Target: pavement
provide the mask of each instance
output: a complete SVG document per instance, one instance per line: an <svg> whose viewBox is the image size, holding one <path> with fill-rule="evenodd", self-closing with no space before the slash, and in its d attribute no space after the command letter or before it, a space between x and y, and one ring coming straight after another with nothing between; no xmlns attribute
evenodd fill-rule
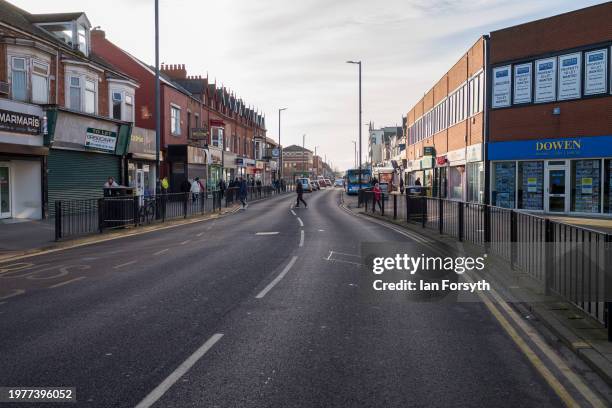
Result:
<svg viewBox="0 0 612 408"><path fill-rule="evenodd" d="M44 247L51 245L54 240L54 220L30 220L11 219L7 220L0 220L0 229L1 233L0 246L0 257L7 255Z"/></svg>
<svg viewBox="0 0 612 408"><path fill-rule="evenodd" d="M511 310L487 301L415 301L401 294L380 294L371 290L372 273L364 267L363 254L368 244L399 246L414 254L438 254L431 241L352 213L341 206L341 191L329 189L305 195L309 208L292 208L293 194L254 203L230 216L0 263L0 384L4 386L75 386L78 407L458 407L513 407L610 406L611 393L592 370L544 343L530 329L530 322Z"/></svg>
<svg viewBox="0 0 612 408"><path fill-rule="evenodd" d="M545 217L555 221L568 224L591 229L609 234L612 234L612 218L596 218L586 217L564 216L544 215Z"/></svg>

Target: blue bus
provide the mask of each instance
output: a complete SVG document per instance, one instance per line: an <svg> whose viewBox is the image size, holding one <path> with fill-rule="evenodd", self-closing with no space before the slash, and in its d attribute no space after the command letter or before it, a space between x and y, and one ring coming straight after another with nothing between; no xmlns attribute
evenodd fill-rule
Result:
<svg viewBox="0 0 612 408"><path fill-rule="evenodd" d="M359 169L350 169L346 171L345 178L345 188L346 192L350 195L354 195L358 194L358 190L361 188L366 188L370 187L371 177L371 170L364 167L361 171L361 187L359 185Z"/></svg>

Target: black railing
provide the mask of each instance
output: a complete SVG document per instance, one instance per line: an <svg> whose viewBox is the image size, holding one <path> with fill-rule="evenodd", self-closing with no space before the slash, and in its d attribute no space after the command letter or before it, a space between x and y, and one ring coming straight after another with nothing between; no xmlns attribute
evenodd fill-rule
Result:
<svg viewBox="0 0 612 408"><path fill-rule="evenodd" d="M540 284L545 294L556 294L569 301L608 327L608 339L612 342L612 305L610 297L612 290L612 234L551 220L542 216L522 211L475 203L424 196L379 193L379 200L371 190L360 190L358 200L358 206L364 206L366 211L374 210L389 218L417 224L440 233L479 245L509 262L512 268L528 275ZM378 200L383 207L379 212Z"/></svg>
<svg viewBox="0 0 612 408"><path fill-rule="evenodd" d="M239 188L230 188L223 192L216 190L203 193L171 193L154 196L112 197L78 200L59 200L54 202L55 216L55 241L67 238L102 232L111 229L130 227L135 227L178 219L214 213L239 201ZM246 200L251 201L267 198L292 190L292 186L286 186L283 192L271 186L250 186L247 190Z"/></svg>

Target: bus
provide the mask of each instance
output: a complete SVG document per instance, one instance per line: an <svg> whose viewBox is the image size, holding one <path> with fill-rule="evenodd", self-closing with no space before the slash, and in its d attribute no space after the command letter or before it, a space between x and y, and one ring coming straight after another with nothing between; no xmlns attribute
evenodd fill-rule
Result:
<svg viewBox="0 0 612 408"><path fill-rule="evenodd" d="M350 169L346 171L345 178L345 188L346 192L350 195L357 195L360 188L365 188L370 187L371 175L371 170L364 168L361 171L361 187L359 184L359 169Z"/></svg>

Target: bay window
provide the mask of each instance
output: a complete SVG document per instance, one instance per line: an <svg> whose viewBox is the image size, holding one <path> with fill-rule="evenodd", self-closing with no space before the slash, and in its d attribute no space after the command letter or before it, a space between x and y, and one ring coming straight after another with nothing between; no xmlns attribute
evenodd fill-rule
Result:
<svg viewBox="0 0 612 408"><path fill-rule="evenodd" d="M121 120L122 118L121 112L122 108L122 96L121 92L112 92L112 115L113 119Z"/></svg>
<svg viewBox="0 0 612 408"><path fill-rule="evenodd" d="M81 111L81 77L70 77L69 100L69 108L74 110Z"/></svg>
<svg viewBox="0 0 612 408"><path fill-rule="evenodd" d="M180 117L180 108L176 106L171 106L171 133L176 136L178 136L181 134Z"/></svg>
<svg viewBox="0 0 612 408"><path fill-rule="evenodd" d="M49 65L41 62L33 61L32 66L32 102L34 103L47 104L49 101Z"/></svg>
<svg viewBox="0 0 612 408"><path fill-rule="evenodd" d="M95 107L96 85L94 81L86 78L85 83L85 101L84 112L94 114L96 111Z"/></svg>

